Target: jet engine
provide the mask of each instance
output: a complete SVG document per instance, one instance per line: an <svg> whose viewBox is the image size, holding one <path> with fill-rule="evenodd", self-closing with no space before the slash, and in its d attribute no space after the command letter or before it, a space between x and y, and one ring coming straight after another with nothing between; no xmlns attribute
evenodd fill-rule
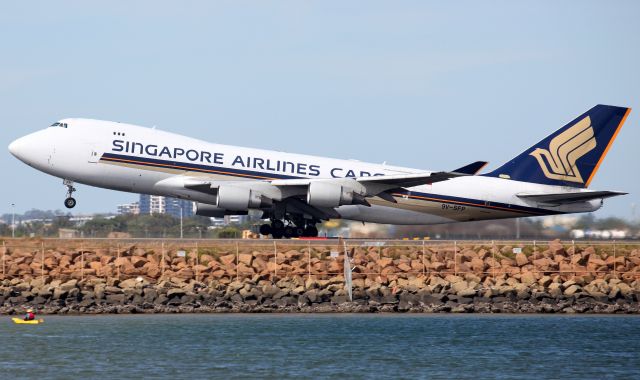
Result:
<svg viewBox="0 0 640 380"><path fill-rule="evenodd" d="M217 193L216 206L219 208L230 210L236 210L259 209L271 207L273 203L271 199L262 195L260 192L246 188L231 186L220 186Z"/></svg>
<svg viewBox="0 0 640 380"><path fill-rule="evenodd" d="M337 207L343 205L354 204L354 193L353 189L335 183L319 182L311 182L309 185L307 195L307 204L318 207Z"/></svg>

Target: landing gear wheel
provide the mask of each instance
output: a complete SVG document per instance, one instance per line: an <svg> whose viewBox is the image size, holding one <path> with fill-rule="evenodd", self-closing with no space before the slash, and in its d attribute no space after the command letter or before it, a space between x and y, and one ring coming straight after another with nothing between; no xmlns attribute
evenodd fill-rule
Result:
<svg viewBox="0 0 640 380"><path fill-rule="evenodd" d="M283 229L284 227L284 223L280 220L273 220L271 224L272 231L273 230Z"/></svg>
<svg viewBox="0 0 640 380"><path fill-rule="evenodd" d="M65 207L70 209L75 207L76 205L76 201L73 197L69 197L65 199L64 203Z"/></svg>
<svg viewBox="0 0 640 380"><path fill-rule="evenodd" d="M289 226L286 226L284 229L284 237L289 238L293 237L295 235L295 231L293 227Z"/></svg>
<svg viewBox="0 0 640 380"><path fill-rule="evenodd" d="M307 226L304 230L304 236L309 237L317 237L318 235L318 229L314 226Z"/></svg>
<svg viewBox="0 0 640 380"><path fill-rule="evenodd" d="M272 229L271 225L267 224L262 224L259 229L260 234L263 235L268 235L272 233Z"/></svg>
<svg viewBox="0 0 640 380"><path fill-rule="evenodd" d="M283 229L272 229L271 234L273 239L281 239L283 236Z"/></svg>
<svg viewBox="0 0 640 380"><path fill-rule="evenodd" d="M294 233L296 237L302 237L306 236L305 233L305 229L301 227L295 227L294 229Z"/></svg>

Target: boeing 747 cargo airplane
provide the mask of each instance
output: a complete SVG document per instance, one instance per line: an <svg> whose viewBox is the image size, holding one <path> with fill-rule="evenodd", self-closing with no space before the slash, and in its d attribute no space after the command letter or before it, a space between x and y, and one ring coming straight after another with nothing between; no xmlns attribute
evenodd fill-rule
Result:
<svg viewBox="0 0 640 380"><path fill-rule="evenodd" d="M479 161L452 171L432 171L215 144L163 131L122 123L78 118L64 119L54 123L49 128L21 137L10 144L9 150L18 159L40 171L61 178L68 190L65 207L74 208L74 182L121 191L175 197L196 202L198 215L217 217L235 214L245 214L250 210L261 210L270 223L261 226L260 232L273 238L318 236L316 224L323 220L338 218L377 223L424 225L467 221L596 211L601 207L604 199L625 193L610 191L595 191L587 189L630 111L629 108L597 105L497 169L485 174L477 174L486 163Z"/></svg>

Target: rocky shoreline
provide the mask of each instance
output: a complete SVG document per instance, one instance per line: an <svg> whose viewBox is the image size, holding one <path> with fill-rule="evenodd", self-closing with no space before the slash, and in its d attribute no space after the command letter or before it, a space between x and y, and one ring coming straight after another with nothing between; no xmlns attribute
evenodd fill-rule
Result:
<svg viewBox="0 0 640 380"><path fill-rule="evenodd" d="M350 302L342 271L344 255L332 255L331 248L300 248L274 254L248 248L246 253L198 249L181 256L137 246L128 247L115 253L110 250L56 250L38 251L3 248L3 273L0 282L0 314L23 314L26 307L33 307L41 314L161 313L289 312L304 313L340 312L487 313L640 313L640 250L634 249L615 255L590 247L566 249L560 242L551 242L547 246L513 253L512 247L490 248L479 246L459 248L431 247L407 247L394 251L373 247L353 247L349 254L353 266L352 297Z"/></svg>

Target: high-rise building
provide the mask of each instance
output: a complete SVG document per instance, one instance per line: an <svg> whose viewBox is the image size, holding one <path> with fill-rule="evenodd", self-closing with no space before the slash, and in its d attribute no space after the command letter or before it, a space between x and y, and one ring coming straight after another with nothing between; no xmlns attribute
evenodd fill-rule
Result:
<svg viewBox="0 0 640 380"><path fill-rule="evenodd" d="M131 214L134 215L140 214L140 203L138 202L135 202L127 204L122 204L117 206L117 213L121 215L127 214Z"/></svg>
<svg viewBox="0 0 640 380"><path fill-rule="evenodd" d="M194 203L190 201L175 198L171 198L167 197L165 200L165 213L166 213L175 217L180 217L182 212L182 217L191 217L195 215L194 210Z"/></svg>
<svg viewBox="0 0 640 380"><path fill-rule="evenodd" d="M165 213L175 217L180 217L181 213L183 217L191 217L195 215L195 211L194 210L195 206L193 202L175 198L160 196L141 194L139 204L140 214L148 214Z"/></svg>

